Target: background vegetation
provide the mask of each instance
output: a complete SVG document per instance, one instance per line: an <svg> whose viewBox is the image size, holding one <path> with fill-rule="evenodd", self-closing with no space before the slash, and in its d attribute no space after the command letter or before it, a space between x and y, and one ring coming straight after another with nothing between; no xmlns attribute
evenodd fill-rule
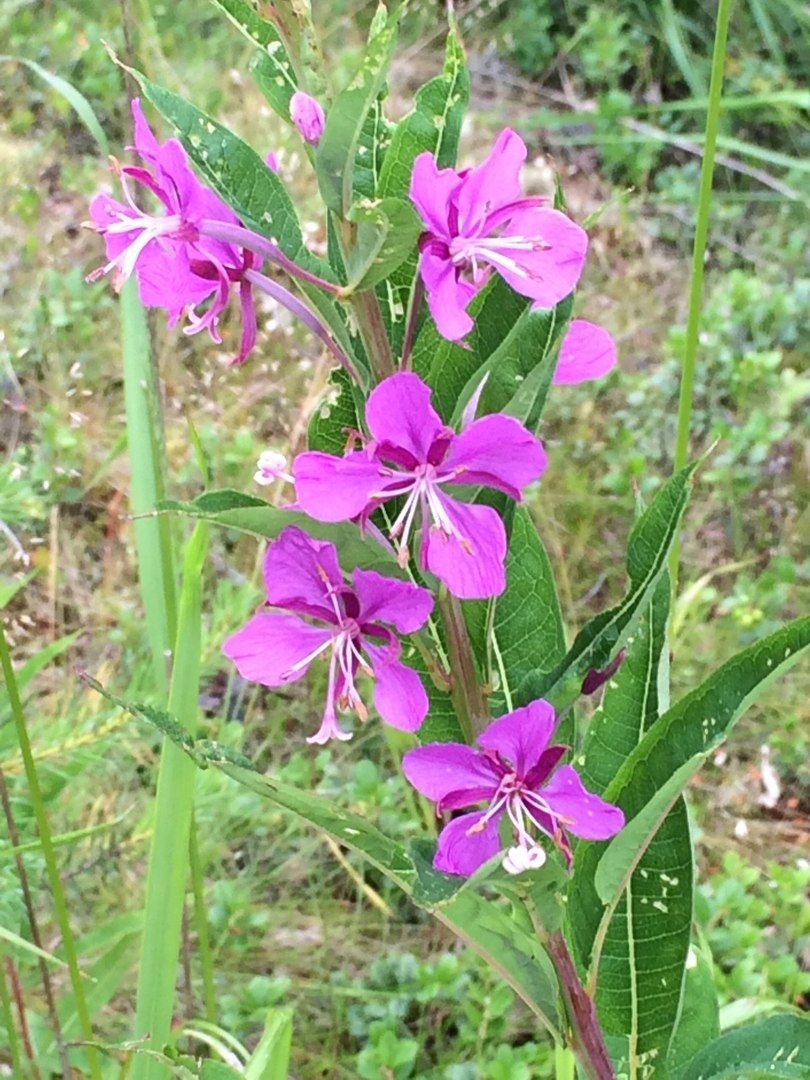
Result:
<svg viewBox="0 0 810 1080"><path fill-rule="evenodd" d="M149 700L154 683L133 558L117 303L106 282L88 287L83 278L102 258L101 242L81 229L89 196L111 178L91 136L64 97L18 59L33 61L77 87L91 103L118 155L128 140L127 91L101 42L136 56L151 75L229 122L258 149L279 151L282 175L303 207L314 191L303 157L268 111L247 75L248 46L212 9L199 3L5 0L0 7L0 36L11 59L0 60L0 179L6 210L0 238L2 411L0 415L0 598L57 853L97 1036L109 1044L129 1039L158 743L149 731L86 690L74 673L83 668L127 699ZM620 343L620 368L601 387L557 388L543 424L552 464L531 506L561 577L564 608L571 626L619 597L623 544L637 493L649 494L670 470L713 6L676 0L644 4L628 0L516 0L459 6L473 74L475 107L462 152L472 162L505 120L518 128L531 146L527 182L542 190L557 170L571 213L591 227L593 253L578 312L609 325ZM807 239L810 14L798 0L738 0L732 28L699 360L695 449L713 446L688 514L674 644L680 691L739 648L807 609L810 598L810 354L803 331L810 294ZM174 1040L181 1051L224 1040L220 1028L252 1048L272 1008L294 1009L294 1076L509 1080L552 1075L552 1051L492 975L359 863L212 770L198 777L196 812L216 994L216 1027L206 1026L194 920L189 906ZM744 720L727 749L701 774L691 799L702 867L697 917L729 1023L780 1006L810 1007L810 678L800 666ZM260 597L257 545L242 536L212 533L203 594L203 680L198 731L238 747L285 780L323 793L408 838L423 813L397 775L394 754L375 723L336 749L305 746L321 688L296 683L284 698L241 683L219 653L221 640L244 620ZM203 486L197 440L213 485L250 487L255 459L265 446L299 446L316 397L302 394L303 383L325 386L325 359L277 308L262 312L261 348L241 370L227 366L236 326L221 351L152 323L163 387L172 498L192 497ZM28 1036L43 1077L59 1071L38 960L19 941L32 939L15 854L22 856L65 1038L78 1039L80 1030L8 704L0 700L0 770L17 833L0 831L0 964L11 994L24 1003ZM390 98L393 111L405 111L412 87L438 67L443 25L436 4L420 4L410 13ZM371 5L315 4L338 75L358 53ZM772 806L762 805L763 744L780 788ZM322 245L321 223L312 217L309 242Z"/></svg>

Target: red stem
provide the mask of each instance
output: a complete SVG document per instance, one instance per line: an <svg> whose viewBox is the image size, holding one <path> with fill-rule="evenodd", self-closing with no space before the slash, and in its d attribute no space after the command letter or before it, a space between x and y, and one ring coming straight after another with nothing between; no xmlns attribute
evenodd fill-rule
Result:
<svg viewBox="0 0 810 1080"><path fill-rule="evenodd" d="M572 1047L590 1080L615 1080L615 1072L606 1047L593 1000L582 986L562 931L556 930L549 935L546 944L559 976L572 1030Z"/></svg>

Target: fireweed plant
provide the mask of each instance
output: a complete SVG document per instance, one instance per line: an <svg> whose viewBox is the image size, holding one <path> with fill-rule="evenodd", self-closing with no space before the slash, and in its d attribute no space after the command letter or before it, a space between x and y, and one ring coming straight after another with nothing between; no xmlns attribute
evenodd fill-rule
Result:
<svg viewBox="0 0 810 1080"><path fill-rule="evenodd" d="M558 1075L638 1076L803 1075L810 1058L808 1023L786 1015L721 1035L711 975L693 935L694 856L683 789L757 693L810 646L810 619L800 619L748 648L673 705L669 696L670 553L678 535L696 464L682 467L637 514L629 534L626 596L586 623L568 645L548 557L525 500L543 499L542 413L548 394L607 375L617 362L608 331L572 316L589 237L560 200L523 189L526 143L507 127L481 162L458 168L455 157L470 84L460 43L449 33L444 70L417 92L412 110L396 124L385 116L386 77L398 15L378 9L361 66L331 100L312 66L316 35L302 4L267 6L267 20L241 0L216 1L256 48L254 75L273 110L296 129L322 195L326 257L306 247L293 200L266 145L255 150L191 104L133 71L143 94L177 133L160 143L135 99L133 164L113 164L119 192L98 194L91 204L92 224L104 240L106 257L90 277L134 278L143 305L164 309L170 326L238 339L233 362L249 364L259 345L255 297L262 291L287 308L323 343L335 364L328 396L309 424L308 448L289 462L273 447L258 459L252 492L206 492L190 503L164 503L162 509L263 535L266 601L244 626L234 626L222 649L244 679L273 688L302 679L318 664L327 672L320 726L299 736L309 742L350 741L360 724L387 725L410 734L401 764L406 780L436 808L436 828L407 846L320 797L284 787L237 754L183 732L168 713L128 706L159 725L202 766L220 768L364 857L496 968L555 1041Z"/></svg>

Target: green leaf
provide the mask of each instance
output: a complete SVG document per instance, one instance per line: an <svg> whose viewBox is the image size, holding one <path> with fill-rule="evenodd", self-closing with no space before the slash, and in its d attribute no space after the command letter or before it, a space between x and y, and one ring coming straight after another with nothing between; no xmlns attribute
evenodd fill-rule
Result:
<svg viewBox="0 0 810 1080"><path fill-rule="evenodd" d="M357 225L355 245L349 254L347 270L348 276L347 293L369 289L386 278L409 257L415 248L422 228L421 221L410 203L398 198L386 198L379 200L366 200L351 207L348 218Z"/></svg>
<svg viewBox="0 0 810 1080"><path fill-rule="evenodd" d="M590 620L580 632L562 663L549 674L534 672L525 679L518 692L519 701L523 703L542 696L551 699L559 708L575 700L579 694L583 677L591 668L602 669L610 662L629 636L645 608L666 566L667 555L677 533L691 488L691 477L698 463L692 463L671 478L636 523L630 535L627 559L629 589L621 603Z"/></svg>
<svg viewBox="0 0 810 1080"><path fill-rule="evenodd" d="M436 686L420 653L416 652L407 658L408 665L418 672L428 696L429 704L428 714L418 732L419 741L424 744L435 742L463 742L464 738L452 700L449 692ZM427 636L429 629L436 635L432 641L428 636L428 642L435 647L437 643L443 648L439 628L432 618L423 634Z"/></svg>
<svg viewBox="0 0 810 1080"><path fill-rule="evenodd" d="M810 1072L810 1021L791 1015L779 1015L728 1033L703 1048L683 1070L678 1071L676 1080L743 1080L748 1077L775 1077L787 1080L806 1080Z"/></svg>
<svg viewBox="0 0 810 1080"><path fill-rule="evenodd" d="M451 423L457 424L467 402L486 376L486 381L479 403L477 414L504 412L517 418L532 431L536 430L552 381L556 364L555 347L568 320L573 306L573 294L552 309L535 311L526 307L508 334L495 351L471 376L459 396Z"/></svg>
<svg viewBox="0 0 810 1080"><path fill-rule="evenodd" d="M353 523L324 524L316 521L300 512L277 508L256 497L229 489L218 491L205 493L188 502L168 500L159 503L157 509L161 512L170 512L201 519L267 539L275 539L285 526L296 525L313 537L335 543L340 553L341 566L348 571L358 566L368 569L376 569L391 576L403 576L392 551L384 547L370 534L363 536Z"/></svg>
<svg viewBox="0 0 810 1080"><path fill-rule="evenodd" d="M330 388L310 419L307 435L308 449L340 456L344 455L350 431L361 429L356 405L354 385L343 368L335 368L331 373L329 378Z"/></svg>
<svg viewBox="0 0 810 1080"><path fill-rule="evenodd" d="M352 204L355 162L362 134L370 112L374 109L385 80L395 39L398 15L397 11L391 13L385 23L369 41L363 60L347 87L339 93L329 110L323 135L315 152L316 169L322 196L327 206L336 212L346 214Z"/></svg>
<svg viewBox="0 0 810 1080"><path fill-rule="evenodd" d="M421 152L433 153L440 167L452 167L455 163L459 136L469 97L469 76L460 42L452 31L447 37L445 62L442 74L430 80L416 92L413 109L395 127L380 176L378 191L381 196L404 196L408 194L414 161Z"/></svg>
<svg viewBox="0 0 810 1080"><path fill-rule="evenodd" d="M691 860L678 873L673 866L673 853L681 848L688 827L683 803L677 803L652 841L610 926L617 937L609 952L603 948L599 968L597 1003L607 1031L638 1032L637 1053L665 1050L676 1016L673 1006L673 980L679 991L689 939L688 927L691 916ZM604 798L621 806L629 823L633 821L677 772L684 784L701 759L719 744L755 697L810 647L810 617L794 622L738 654L663 715L649 729L604 791ZM574 939L582 964L593 964L592 951L600 952L598 936L604 912L591 877L600 849L580 842L576 850L577 876L569 897ZM635 992L627 986L628 961L637 973ZM631 912L622 924L622 913Z"/></svg>
<svg viewBox="0 0 810 1080"><path fill-rule="evenodd" d="M248 40L258 48L258 54L252 65L252 73L260 89L273 109L286 121L290 120L289 105L290 99L297 89L297 82L290 59L274 25L260 16L252 4L239 0L212 0L215 6L220 9Z"/></svg>
<svg viewBox="0 0 810 1080"><path fill-rule="evenodd" d="M478 601L465 604L465 614L471 639L486 679L493 688L490 703L496 716L517 707L516 690L540 664L546 671L555 668L565 654L565 634L550 562L539 534L527 508L519 505L515 508L506 563L506 588L502 594L490 601Z"/></svg>
<svg viewBox="0 0 810 1080"><path fill-rule="evenodd" d="M259 1042L245 1067L244 1076L245 1080L287 1080L288 1076L293 1025L293 1011L289 1008L273 1008L268 1011L262 1036Z"/></svg>
<svg viewBox="0 0 810 1080"><path fill-rule="evenodd" d="M93 137L102 153L109 154L108 138L91 105L84 95L68 81L44 68L34 61L21 56L0 55L0 62L9 62L21 64L27 67L53 89L63 96L74 110L81 121Z"/></svg>
<svg viewBox="0 0 810 1080"><path fill-rule="evenodd" d="M355 160L352 189L355 198L374 198L377 194L379 179L387 153L393 128L384 113L383 102L388 90L384 85L379 95L372 105L361 131Z"/></svg>
<svg viewBox="0 0 810 1080"><path fill-rule="evenodd" d="M580 771L584 784L591 790L601 794L613 778L624 761L641 739L645 730L658 718L658 676L665 649L670 602L670 581L668 573L664 572L659 580L645 611L632 635L627 638L625 658L615 675L608 681L600 705L594 713L585 738L584 759Z"/></svg>
<svg viewBox="0 0 810 1080"><path fill-rule="evenodd" d="M467 339L468 348L450 341L440 335L431 318L426 319L415 341L411 359L413 370L424 379L433 390L433 403L443 419L449 421L454 414L463 393L485 362L509 336L517 323L528 309L529 301L516 293L500 277L494 276L470 303L468 310L475 324Z"/></svg>
<svg viewBox="0 0 810 1080"><path fill-rule="evenodd" d="M714 983L713 962L710 949L704 944L698 947L693 944L690 949L690 956L695 962L687 964L684 981L682 1009L670 1042L667 1058L667 1068L676 1078L680 1067L685 1065L702 1049L719 1036L720 1032L718 999Z"/></svg>
<svg viewBox="0 0 810 1080"><path fill-rule="evenodd" d="M333 280L329 264L315 257L305 246L295 207L283 183L254 150L226 128L182 98L158 86L137 71L133 71L146 96L177 132L192 161L203 177L232 208L246 226L264 236L272 237L284 253L300 266L328 280Z"/></svg>

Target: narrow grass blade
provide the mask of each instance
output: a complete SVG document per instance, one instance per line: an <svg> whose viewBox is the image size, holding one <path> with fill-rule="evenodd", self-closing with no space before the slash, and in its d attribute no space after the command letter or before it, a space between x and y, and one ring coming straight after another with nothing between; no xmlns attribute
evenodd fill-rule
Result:
<svg viewBox="0 0 810 1080"><path fill-rule="evenodd" d="M703 155L696 221L686 338L680 388L677 431L674 458L674 473L684 468L689 455L689 443L702 295L705 257L708 235L716 145L718 132L728 28L731 8L731 0L719 0L712 63ZM673 596L677 595L680 543L676 535L670 555L670 569Z"/></svg>
<svg viewBox="0 0 810 1080"><path fill-rule="evenodd" d="M67 905L54 852L49 825L35 765L4 629L0 620L0 659L18 742L23 760L30 797L46 867L56 916L62 937L63 950L67 962L82 1038L90 1042L93 1037L92 1027L85 997ZM90 1076L95 1080L101 1080L101 1072L97 1053L92 1047L86 1047L86 1053Z"/></svg>
<svg viewBox="0 0 810 1080"><path fill-rule="evenodd" d="M187 870L195 771L194 762L174 743L164 738L157 787L154 829L150 853L146 892L145 925L138 981L136 1015L136 1037L150 1036L148 1046L159 1051L169 1038L174 1001ZM207 525L198 522L187 549L184 569L169 706L170 710L186 728L193 726L197 713L201 640L201 576L208 545ZM133 1065L132 1080L155 1080L166 1076L166 1070L152 1058L138 1055Z"/></svg>
<svg viewBox="0 0 810 1080"><path fill-rule="evenodd" d="M292 1010L287 1008L271 1009L267 1017L263 1034L245 1069L245 1080L287 1080L291 1047L293 1015Z"/></svg>
<svg viewBox="0 0 810 1080"><path fill-rule="evenodd" d="M14 1020L11 997L6 976L3 950L0 946L0 1016L5 1029L6 1041L11 1059L12 1075L15 1079L24 1077L20 1045Z"/></svg>
<svg viewBox="0 0 810 1080"><path fill-rule="evenodd" d="M102 153L107 154L109 150L106 135L94 112L92 107L86 98L68 81L44 68L34 61L21 56L1 55L0 60L24 65L65 98L72 107L81 121L95 139Z"/></svg>

